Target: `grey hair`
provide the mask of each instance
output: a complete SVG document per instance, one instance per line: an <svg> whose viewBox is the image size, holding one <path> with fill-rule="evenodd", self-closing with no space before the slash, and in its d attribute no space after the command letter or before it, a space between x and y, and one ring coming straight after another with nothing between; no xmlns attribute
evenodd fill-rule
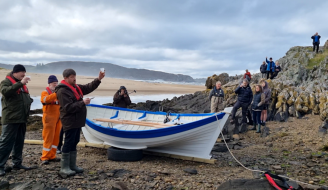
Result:
<svg viewBox="0 0 328 190"><path fill-rule="evenodd" d="M76 76L76 72L72 69L65 69L63 72L63 77L66 78L67 78L72 75Z"/></svg>
<svg viewBox="0 0 328 190"><path fill-rule="evenodd" d="M218 84L222 84L219 80L218 82L217 80L216 85Z"/></svg>
<svg viewBox="0 0 328 190"><path fill-rule="evenodd" d="M247 79L243 79L243 82L247 82L248 85L249 83L249 81Z"/></svg>

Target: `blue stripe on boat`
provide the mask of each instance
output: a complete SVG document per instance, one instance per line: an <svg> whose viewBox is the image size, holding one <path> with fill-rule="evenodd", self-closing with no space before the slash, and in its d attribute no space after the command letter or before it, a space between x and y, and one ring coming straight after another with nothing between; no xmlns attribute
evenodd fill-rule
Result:
<svg viewBox="0 0 328 190"><path fill-rule="evenodd" d="M112 136L116 137L127 138L132 138L136 139L143 138L153 138L167 136L179 133L200 127L209 123L213 122L217 120L216 116L212 114L180 114L180 116L210 116L210 117L189 123L165 128L150 130L131 131L121 130L111 128L107 127L104 127L98 124L96 124L88 119L86 120L86 124L93 129L101 133ZM100 107L110 109L118 109L115 107L104 106L98 105L90 105L88 106L96 107ZM144 112L144 111L126 109L122 108L119 108L119 110L139 112ZM221 113L217 115L217 116L219 120L222 119L225 114L226 113ZM157 112L155 112L147 112L145 113L153 114Z"/></svg>

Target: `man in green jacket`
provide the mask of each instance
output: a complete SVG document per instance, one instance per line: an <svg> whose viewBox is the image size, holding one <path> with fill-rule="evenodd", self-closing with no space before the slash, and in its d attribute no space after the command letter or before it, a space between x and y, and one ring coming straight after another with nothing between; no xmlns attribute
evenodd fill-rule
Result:
<svg viewBox="0 0 328 190"><path fill-rule="evenodd" d="M8 159L11 152L12 152L13 169L19 169L30 170L31 168L22 165L22 153L23 149L26 130L26 123L29 116L30 107L34 99L31 99L26 85L30 79L29 77L25 76L26 70L24 66L19 64L14 66L13 71L8 74L5 79L1 82L0 87L2 96L1 100L2 106L2 132L0 138L0 176L4 176L5 172L4 167Z"/></svg>

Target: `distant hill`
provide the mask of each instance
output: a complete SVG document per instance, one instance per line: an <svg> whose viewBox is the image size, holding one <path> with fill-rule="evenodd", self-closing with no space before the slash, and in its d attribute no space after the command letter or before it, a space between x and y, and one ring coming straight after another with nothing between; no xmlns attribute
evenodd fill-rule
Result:
<svg viewBox="0 0 328 190"><path fill-rule="evenodd" d="M191 76L180 74L174 74L144 69L128 68L113 64L109 63L90 62L74 61L61 61L59 62L54 62L42 65L33 66L31 65L24 65L28 72L42 73L57 74L61 74L64 69L71 68L75 70L78 75L95 76L99 72L100 68L105 68L106 72L106 76L115 78L119 78L141 80L160 80L174 82L196 82ZM12 69L14 65L4 64L0 63L0 67L7 69Z"/></svg>

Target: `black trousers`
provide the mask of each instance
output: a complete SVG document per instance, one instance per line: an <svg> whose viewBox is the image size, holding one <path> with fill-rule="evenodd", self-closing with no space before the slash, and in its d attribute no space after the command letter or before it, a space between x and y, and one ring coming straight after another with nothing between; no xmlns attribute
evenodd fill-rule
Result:
<svg viewBox="0 0 328 190"><path fill-rule="evenodd" d="M16 123L14 124L10 124L2 125L2 131L0 139L0 169L4 169L4 167L10 155L11 152L12 154L12 160L15 166L16 164L17 166L22 164L22 153L24 145L24 142L26 130L26 123Z"/></svg>
<svg viewBox="0 0 328 190"><path fill-rule="evenodd" d="M246 117L249 104L250 103L245 103L238 101L237 101L234 106L232 112L232 118L234 121L236 113L239 108L241 107L242 109L242 121L243 123L247 123L247 119Z"/></svg>
<svg viewBox="0 0 328 190"><path fill-rule="evenodd" d="M78 144L80 140L80 136L81 128L73 128L75 129L71 129L64 132L65 134L64 144L62 150L63 153L68 153L72 151L76 151L77 144Z"/></svg>
<svg viewBox="0 0 328 190"><path fill-rule="evenodd" d="M272 78L273 75L273 72L271 71L267 71L267 79L269 79L269 74Z"/></svg>
<svg viewBox="0 0 328 190"><path fill-rule="evenodd" d="M315 51L315 49L316 49L316 52L318 53L318 50L319 50L319 43L318 42L313 43L313 51ZM317 49L316 48L317 48Z"/></svg>
<svg viewBox="0 0 328 190"><path fill-rule="evenodd" d="M275 72L271 75L270 79L274 79L278 74L280 72L277 71Z"/></svg>
<svg viewBox="0 0 328 190"><path fill-rule="evenodd" d="M61 151L62 149L63 142L63 138L64 132L62 127L60 134L60 138L59 143L57 149Z"/></svg>

